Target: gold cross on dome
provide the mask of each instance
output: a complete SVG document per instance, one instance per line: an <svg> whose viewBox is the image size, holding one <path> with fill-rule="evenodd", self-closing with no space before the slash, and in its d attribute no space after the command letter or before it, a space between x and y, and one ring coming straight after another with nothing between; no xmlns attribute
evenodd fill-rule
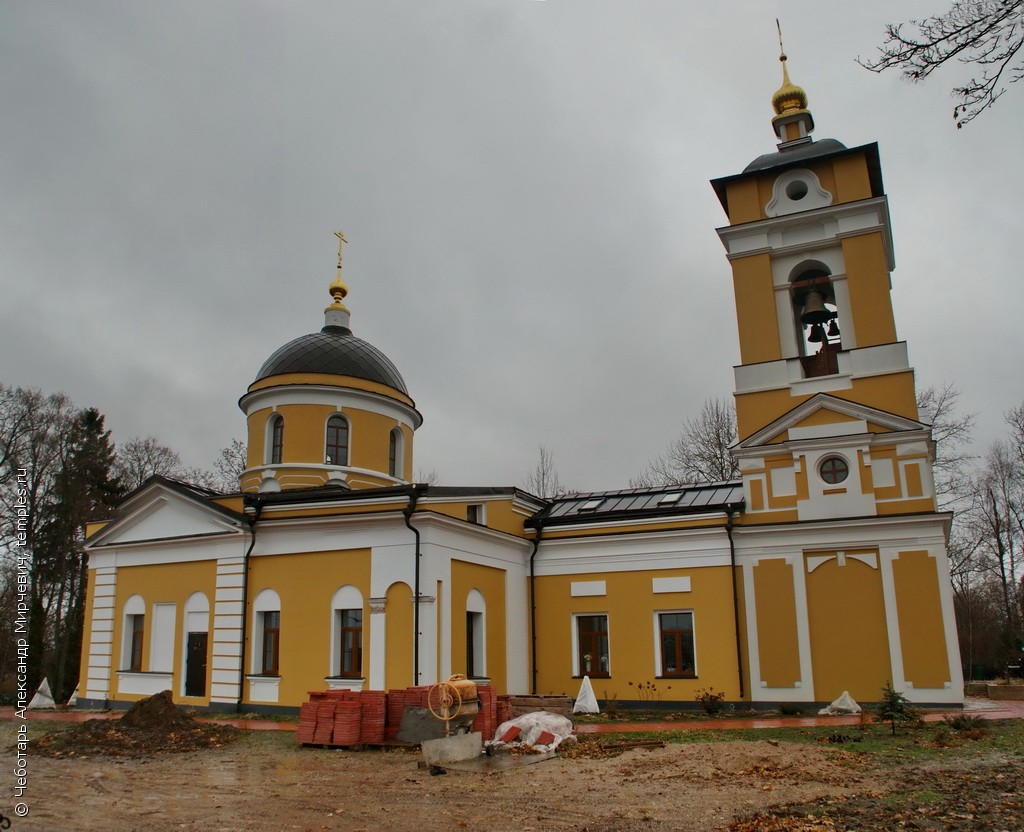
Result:
<svg viewBox="0 0 1024 832"><path fill-rule="evenodd" d="M342 266L343 254L343 245L348 242L344 235L343 231L335 231L335 236L339 238L338 259L338 269L340 270Z"/></svg>

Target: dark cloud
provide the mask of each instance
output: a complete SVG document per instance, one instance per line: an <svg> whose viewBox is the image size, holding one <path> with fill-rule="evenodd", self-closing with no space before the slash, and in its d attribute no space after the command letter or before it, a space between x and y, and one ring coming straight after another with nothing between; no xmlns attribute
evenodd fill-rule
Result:
<svg viewBox="0 0 1024 832"><path fill-rule="evenodd" d="M454 483L506 483L524 478L541 443L553 448L564 481L582 489L620 486L662 448L707 396L729 393L737 350L729 270L713 229L726 221L706 180L733 172L772 147L769 98L779 82L773 16L782 15L794 79L808 89L820 136L835 136L850 146L879 139L900 264L893 278L898 324L923 384L956 379L979 411L984 442L997 433L1002 412L1024 397L1015 363L1024 339L1011 315L1024 298L1017 272L1015 198L1022 188L1018 100L1009 96L965 131L954 131L943 78L915 88L869 74L852 61L878 42L884 22L921 13L914 2L873 2L833 9L805 2L706 4L506 0L300 3L264 2L18 4L7 9L0 39L0 178L5 194L0 252L0 346L6 359L2 381L59 390L105 411L118 439L153 432L202 465L245 427L235 402L268 354L289 338L319 328L333 269L335 228L345 228L353 328L396 361L427 420L417 439L417 463Z"/></svg>

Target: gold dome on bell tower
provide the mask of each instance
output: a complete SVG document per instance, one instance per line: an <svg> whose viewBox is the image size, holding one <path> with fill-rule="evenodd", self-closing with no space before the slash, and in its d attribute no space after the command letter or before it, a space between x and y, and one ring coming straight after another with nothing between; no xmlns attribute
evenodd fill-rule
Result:
<svg viewBox="0 0 1024 832"><path fill-rule="evenodd" d="M792 83L788 74L787 56L784 51L780 25L777 19L777 25L783 78L782 84L772 97L772 104L775 114L772 123L779 140L780 146L811 141L810 134L814 128L813 118L808 108L808 98L804 89Z"/></svg>

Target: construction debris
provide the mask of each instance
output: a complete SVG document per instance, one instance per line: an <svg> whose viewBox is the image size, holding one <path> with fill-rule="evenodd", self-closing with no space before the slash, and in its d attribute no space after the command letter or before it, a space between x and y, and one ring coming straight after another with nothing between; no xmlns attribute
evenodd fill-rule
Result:
<svg viewBox="0 0 1024 832"><path fill-rule="evenodd" d="M94 755L128 757L144 757L162 753L180 752L219 747L235 740L240 732L235 728L202 722L194 719L173 704L171 691L164 691L138 702L119 719L93 719L66 729L54 732L29 742L29 747L35 755L53 757L81 757Z"/></svg>

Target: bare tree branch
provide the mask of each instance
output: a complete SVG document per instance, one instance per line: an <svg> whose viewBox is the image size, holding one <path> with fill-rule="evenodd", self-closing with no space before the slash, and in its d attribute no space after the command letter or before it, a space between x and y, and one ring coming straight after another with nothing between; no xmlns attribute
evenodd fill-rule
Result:
<svg viewBox="0 0 1024 832"><path fill-rule="evenodd" d="M1024 61L1017 57L1024 45L1024 0L957 0L946 13L909 21L910 32L905 31L908 24L888 24L885 28L885 39L875 60L857 58L861 65L876 73L896 68L905 79L916 82L923 81L939 67L951 60L980 67L980 73L951 92L960 101L954 108L953 115L958 128L963 127L995 103L1005 90L1004 83L1014 83L1024 77Z"/></svg>

